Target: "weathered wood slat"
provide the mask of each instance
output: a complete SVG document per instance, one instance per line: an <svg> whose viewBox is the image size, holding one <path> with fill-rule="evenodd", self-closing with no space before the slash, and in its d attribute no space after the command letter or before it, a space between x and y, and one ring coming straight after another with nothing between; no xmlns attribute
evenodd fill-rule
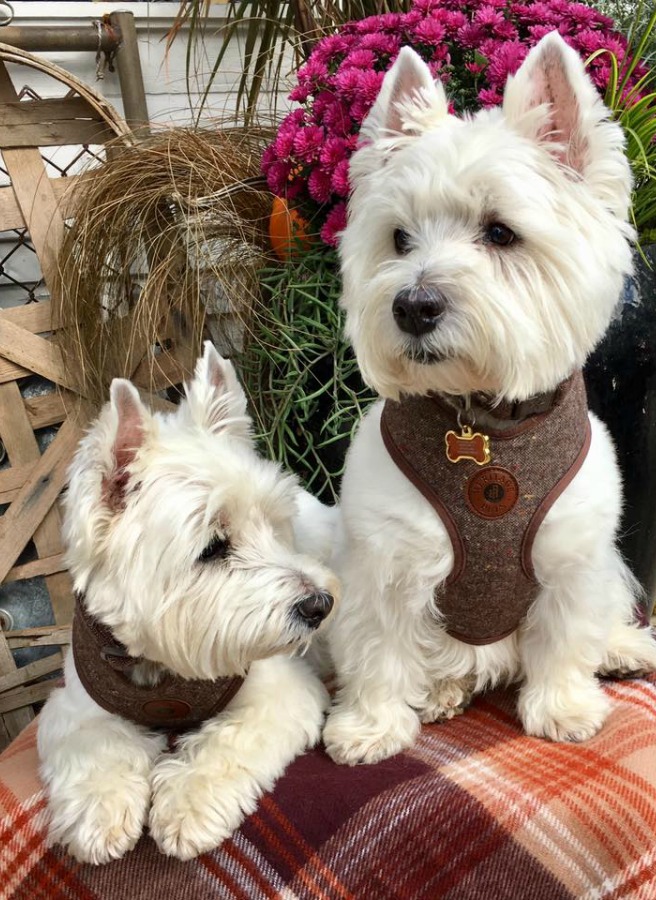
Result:
<svg viewBox="0 0 656 900"><path fill-rule="evenodd" d="M0 187L0 232L26 227L26 222L13 190L11 186ZM84 175L50 178L53 192L58 202L61 213L66 214L72 202L73 196L71 190Z"/></svg>
<svg viewBox="0 0 656 900"><path fill-rule="evenodd" d="M0 319L10 322L34 334L44 333L50 331L52 327L51 321L52 315L51 303L48 299L39 302L27 304L0 310Z"/></svg>
<svg viewBox="0 0 656 900"><path fill-rule="evenodd" d="M59 553L52 556L38 559L28 563L13 567L7 574L2 583L9 583L39 576L45 576L66 571L66 567L63 553Z"/></svg>
<svg viewBox="0 0 656 900"><path fill-rule="evenodd" d="M31 372L35 372L56 383L75 391L76 387L75 380L65 368L60 348L55 343L37 335L32 334L5 318L0 317L0 356L5 358Z"/></svg>
<svg viewBox="0 0 656 900"><path fill-rule="evenodd" d="M8 736L9 740L13 740L34 718L34 714L31 708L26 704L30 702L26 700L26 703L20 703L16 705L8 707L7 713L4 717L4 730ZM4 633L0 631L0 674L10 674L16 670L16 666L10 649L5 638Z"/></svg>
<svg viewBox="0 0 656 900"><path fill-rule="evenodd" d="M0 357L0 385L32 374L29 369L27 369Z"/></svg>
<svg viewBox="0 0 656 900"><path fill-rule="evenodd" d="M64 233L63 217L58 207L55 195L37 144L33 146L5 149L0 140L4 165L10 177L13 190L27 226L40 263L44 278L52 296L57 274L57 261ZM0 103L4 104L18 101L18 97L4 62L0 62Z"/></svg>
<svg viewBox="0 0 656 900"><path fill-rule="evenodd" d="M55 390L53 392L36 397L24 398L24 406L31 427L35 430L61 423L67 415L66 400L68 399L72 404L74 399L72 394Z"/></svg>
<svg viewBox="0 0 656 900"><path fill-rule="evenodd" d="M40 451L21 395L17 385L14 383L0 386L0 429L8 433L4 443L11 463L18 465L28 465L32 462L36 466L40 461ZM34 532L33 537L35 546L40 557L49 557L62 551L61 522L58 509L52 506ZM64 622L70 619L73 607L70 580L67 574L60 570L46 575L46 586L48 590L56 622ZM24 484L13 498L12 502L17 501ZM28 479L33 476L33 469Z"/></svg>
<svg viewBox="0 0 656 900"><path fill-rule="evenodd" d="M6 469L0 470L0 504L5 504L11 502L17 494L20 489L30 476L31 472L33 468L33 464L25 465L13 465ZM0 386L0 396L2 392L2 386Z"/></svg>
<svg viewBox="0 0 656 900"><path fill-rule="evenodd" d="M12 649L39 646L68 646L71 642L71 625L65 626L42 626L14 631L6 633L6 641Z"/></svg>
<svg viewBox="0 0 656 900"><path fill-rule="evenodd" d="M0 129L19 125L52 123L79 119L87 121L103 122L97 111L90 109L89 104L82 97L70 96L55 98L43 99L25 99L4 103L0 109ZM0 146L4 146L4 137L0 133Z"/></svg>
<svg viewBox="0 0 656 900"><path fill-rule="evenodd" d="M3 149L3 153L10 148L62 146L74 144L93 145L100 145L110 140L114 135L111 129L102 122L74 120L49 123L19 124L6 127L0 126L0 145Z"/></svg>
<svg viewBox="0 0 656 900"><path fill-rule="evenodd" d="M0 521L0 579L4 579L28 541L34 533L57 498L64 484L67 469L79 437L79 430L71 420L67 420L61 427L56 437L35 466L30 477Z"/></svg>
<svg viewBox="0 0 656 900"><path fill-rule="evenodd" d="M8 729L12 740L35 717L30 704L44 701L55 688L59 686L57 679L51 679L31 686L15 688L0 695L0 715L4 715L5 723L22 716L25 718L25 722L14 735L12 729Z"/></svg>
<svg viewBox="0 0 656 900"><path fill-rule="evenodd" d="M35 680L46 675L61 669L63 664L63 658L61 653L56 653L22 667L9 674L0 676L0 694L6 691Z"/></svg>
<svg viewBox="0 0 656 900"><path fill-rule="evenodd" d="M34 718L31 705L44 700L58 682L48 676L62 666L62 652L17 669L11 652L16 648L46 646L60 647L69 644L73 602L71 584L63 558L60 514L56 503L81 432L75 421L81 416L79 386L66 370L55 333L61 324L51 321L51 302L41 301L0 311L0 436L6 446L10 467L0 471L0 502L10 505L0 520L0 584L43 576L48 589L57 625L0 634L0 749ZM0 148L11 185L0 187L0 232L27 228L41 268L46 290L52 292L58 281L58 257L64 233L64 217L71 214L79 181L93 176L50 177L39 148L48 146L104 143L120 133L129 144L128 129L112 109L90 89L64 72L36 57L4 48L3 59L27 63L33 70L42 71L73 87L79 96L44 100L19 100L4 63L0 61ZM16 381L36 373L54 383L54 392L34 398L22 397ZM48 449L41 456L34 430L62 425ZM126 343L135 366L147 348L138 347L131 330L131 322L126 322ZM39 558L16 566L19 553L32 538ZM46 681L30 684L45 675Z"/></svg>

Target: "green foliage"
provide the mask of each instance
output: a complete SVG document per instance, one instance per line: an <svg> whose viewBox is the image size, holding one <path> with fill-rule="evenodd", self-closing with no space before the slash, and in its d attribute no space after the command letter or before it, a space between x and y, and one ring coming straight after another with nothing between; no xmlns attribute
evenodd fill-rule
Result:
<svg viewBox="0 0 656 900"><path fill-rule="evenodd" d="M343 317L338 305L340 283L335 252L317 244L286 264L265 269L261 273L264 307L258 311L253 337L238 362L254 417L262 451L299 475L303 484L317 496L326 502L336 501L345 453L357 423L374 396L363 384L354 358L343 336Z"/></svg>
<svg viewBox="0 0 656 900"><path fill-rule="evenodd" d="M617 30L626 35L633 33L638 34L646 32L651 11L649 5L639 0L597 0L595 5L600 11L614 20ZM651 32L648 37L643 58L653 65L656 58L656 32Z"/></svg>
<svg viewBox="0 0 656 900"><path fill-rule="evenodd" d="M652 68L628 91L626 87L640 60L647 58L649 49L656 44L656 9L648 10L644 0L640 0L635 7L632 22L628 31L628 37L632 60L630 65L620 69L614 55L610 54L613 73L606 94L606 102L623 128L627 141L626 152L633 171L634 187L631 214L641 245L656 243L656 70Z"/></svg>

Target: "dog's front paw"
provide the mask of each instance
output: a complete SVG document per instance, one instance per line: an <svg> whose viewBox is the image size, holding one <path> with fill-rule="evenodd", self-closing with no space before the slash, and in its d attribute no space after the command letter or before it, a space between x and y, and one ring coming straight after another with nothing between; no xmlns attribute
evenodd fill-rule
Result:
<svg viewBox="0 0 656 900"><path fill-rule="evenodd" d="M192 763L174 757L162 761L155 769L153 775L153 794L149 822L150 833L162 852L182 860L188 860L215 849L239 827L245 816L255 805L255 800L248 791L244 792L243 777L237 770L233 775L226 771L217 780L217 772L204 766L195 768Z"/></svg>
<svg viewBox="0 0 656 900"><path fill-rule="evenodd" d="M49 842L62 844L80 862L102 864L121 857L135 846L142 833L147 815L150 792L150 787L147 777L138 775L127 766L92 771L83 778L51 785L49 800Z"/></svg>
<svg viewBox="0 0 656 900"><path fill-rule="evenodd" d="M535 689L525 688L520 692L519 705L519 712L522 723L527 734L545 738L560 742L581 742L592 738L601 728L608 714L610 706L609 700L599 685L594 681L587 681L575 687L568 685Z"/></svg>
<svg viewBox="0 0 656 900"><path fill-rule="evenodd" d="M435 684L433 688L427 696L425 703L417 710L421 723L429 723L445 721L463 713L471 702L474 690L475 678L467 676L462 678L444 679Z"/></svg>
<svg viewBox="0 0 656 900"><path fill-rule="evenodd" d="M419 730L419 720L417 714L404 703L382 709L378 718L351 707L336 707L329 716L324 730L323 737L326 751L336 763L349 765L372 764L393 756L412 745Z"/></svg>

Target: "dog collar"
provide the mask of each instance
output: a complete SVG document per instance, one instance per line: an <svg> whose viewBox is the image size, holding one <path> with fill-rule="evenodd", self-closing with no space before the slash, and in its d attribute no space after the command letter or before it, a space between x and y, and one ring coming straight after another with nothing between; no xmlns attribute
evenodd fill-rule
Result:
<svg viewBox="0 0 656 900"><path fill-rule="evenodd" d="M136 685L130 677L130 670L146 659L130 656L124 645L117 641L110 629L89 613L82 594L77 594L73 626L72 649L77 674L90 697L100 706L109 712L146 727L181 731L197 725L221 712L233 698L243 683L243 677L233 676L216 679L185 679L167 670L155 686Z"/></svg>
<svg viewBox="0 0 656 900"><path fill-rule="evenodd" d="M466 396L442 394L433 395L437 401L450 407L462 416L469 414L473 421L480 420L482 413L493 428L495 420L502 428L510 423L520 424L531 417L548 413L556 406L567 392L575 376L573 375L561 383L553 390L537 394L523 400L497 400L494 395L478 392Z"/></svg>

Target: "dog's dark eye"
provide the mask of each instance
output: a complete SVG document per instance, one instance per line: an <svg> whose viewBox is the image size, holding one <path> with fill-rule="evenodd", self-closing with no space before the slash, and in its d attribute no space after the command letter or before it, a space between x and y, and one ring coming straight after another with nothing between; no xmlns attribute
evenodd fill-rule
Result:
<svg viewBox="0 0 656 900"><path fill-rule="evenodd" d="M198 558L198 562L207 562L219 559L224 559L227 555L230 548L229 542L226 538L215 536L209 544L204 549Z"/></svg>
<svg viewBox="0 0 656 900"><path fill-rule="evenodd" d="M395 249L398 255L406 255L412 248L410 235L402 229L396 228L393 235Z"/></svg>
<svg viewBox="0 0 656 900"><path fill-rule="evenodd" d="M516 238L515 233L508 227L501 223L495 222L487 226L485 234L485 238L487 242L495 244L499 246L508 246L513 243Z"/></svg>

